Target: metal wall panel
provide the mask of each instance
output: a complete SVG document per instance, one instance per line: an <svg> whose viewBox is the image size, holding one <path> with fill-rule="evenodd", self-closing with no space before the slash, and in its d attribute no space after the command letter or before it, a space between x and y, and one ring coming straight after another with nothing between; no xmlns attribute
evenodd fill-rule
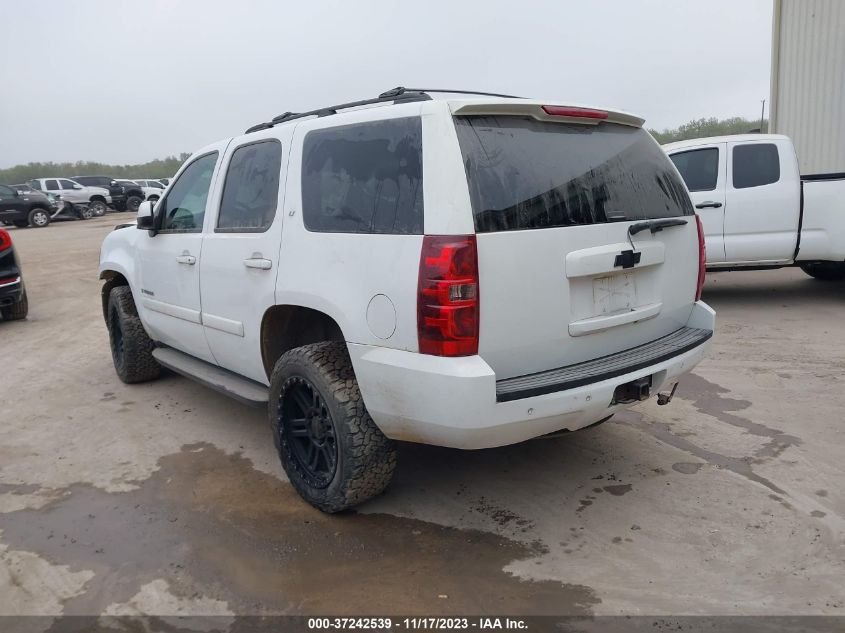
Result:
<svg viewBox="0 0 845 633"><path fill-rule="evenodd" d="M772 50L772 66L770 108L770 130L774 133L785 134L793 138L802 175L845 172L845 0L774 0Z"/></svg>

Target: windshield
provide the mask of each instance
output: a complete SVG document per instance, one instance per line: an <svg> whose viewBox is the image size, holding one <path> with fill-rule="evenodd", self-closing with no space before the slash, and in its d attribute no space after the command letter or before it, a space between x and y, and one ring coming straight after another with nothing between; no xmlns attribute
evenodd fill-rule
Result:
<svg viewBox="0 0 845 633"><path fill-rule="evenodd" d="M545 228L692 215L693 210L685 187L660 147L644 129L604 122L596 126L538 121L532 118L508 116L455 117L477 231L482 232Z"/></svg>

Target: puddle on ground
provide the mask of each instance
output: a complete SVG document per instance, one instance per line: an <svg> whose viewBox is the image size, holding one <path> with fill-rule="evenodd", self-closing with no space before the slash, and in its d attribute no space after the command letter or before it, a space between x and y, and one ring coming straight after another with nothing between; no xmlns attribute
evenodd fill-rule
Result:
<svg viewBox="0 0 845 633"><path fill-rule="evenodd" d="M234 613L405 614L489 613L528 614L589 614L598 600L590 587L547 581L524 581L502 571L508 563L542 554L542 545L527 545L485 532L455 529L413 519L371 514L324 515L304 503L286 482L254 469L250 461L238 455L228 455L210 444L184 446L182 452L162 458L157 471L134 491L113 494L85 485L71 486L67 495L39 510L24 510L0 515L1 540L12 549L31 551L55 564L69 565L72 571L90 569L96 573L82 594L66 602L64 614L98 614L111 603L127 601L152 579L164 578L176 596L223 599Z"/></svg>

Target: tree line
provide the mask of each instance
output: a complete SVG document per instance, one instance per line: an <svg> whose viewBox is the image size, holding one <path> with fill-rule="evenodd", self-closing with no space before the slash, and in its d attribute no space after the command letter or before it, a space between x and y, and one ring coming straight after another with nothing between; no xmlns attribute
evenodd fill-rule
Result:
<svg viewBox="0 0 845 633"><path fill-rule="evenodd" d="M69 177L85 175L104 175L117 178L146 178L150 179L172 177L191 154L182 153L177 156L172 156L143 163L127 165L114 165L92 161L62 162L33 162L4 169L0 169L0 183L9 184L17 184L24 183L33 178L46 177Z"/></svg>
<svg viewBox="0 0 845 633"><path fill-rule="evenodd" d="M128 165L113 165L89 161L65 162L35 162L0 170L0 183L13 184L23 183L33 178L57 176L62 177L71 177L77 175L104 175L121 178L153 178L172 177L191 154L182 153L177 156L172 156L143 163ZM737 117L722 119L711 117L692 120L676 128L660 130L650 129L649 131L659 143L663 144L681 140L714 136L747 133L751 131L760 131L760 121ZM768 121L764 119L762 132L767 131Z"/></svg>

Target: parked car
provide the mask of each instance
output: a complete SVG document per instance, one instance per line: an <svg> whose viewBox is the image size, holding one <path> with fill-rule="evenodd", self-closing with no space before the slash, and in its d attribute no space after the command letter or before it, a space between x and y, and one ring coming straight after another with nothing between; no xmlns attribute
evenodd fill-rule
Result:
<svg viewBox="0 0 845 633"><path fill-rule="evenodd" d="M275 446L288 477L302 497L322 511L337 512L377 495L388 485L396 464L395 439L467 449L501 446L562 430L584 429L674 384L703 358L715 325L714 312L699 299L704 278L703 235L679 173L635 115L491 95L437 100L425 92L396 89L375 99L282 116L200 150L187 161L157 205L141 204L136 227L109 232L101 249L102 302L116 373L126 384L155 379L163 365L247 403L268 408ZM668 391L659 396L660 405L672 400Z"/></svg>
<svg viewBox="0 0 845 633"><path fill-rule="evenodd" d="M27 184L10 185L14 189L32 199L36 199L40 196L45 197L50 213L50 220L90 219L95 214L87 203L71 203L64 200L60 196L47 192L39 192Z"/></svg>
<svg viewBox="0 0 845 633"><path fill-rule="evenodd" d="M169 185L173 178L159 178L158 181L162 183L165 187Z"/></svg>
<svg viewBox="0 0 845 633"><path fill-rule="evenodd" d="M136 212L140 204L144 199L144 194L140 187L136 184L123 185L118 182L118 179L108 176L77 176L73 179L84 185L100 187L108 190L112 198L112 206L118 211L128 211Z"/></svg>
<svg viewBox="0 0 845 633"><path fill-rule="evenodd" d="M154 179L135 179L135 182L142 186L146 195L146 199L149 200L154 201L160 198L163 192L166 188L166 184Z"/></svg>
<svg viewBox="0 0 845 633"><path fill-rule="evenodd" d="M796 265L813 277L825 280L845 280L845 173L806 177L799 174L796 152L790 139L784 135L752 134L694 139L668 144L664 148L684 179L704 226L708 269L773 268Z"/></svg>
<svg viewBox="0 0 845 633"><path fill-rule="evenodd" d="M134 186L135 187L140 187L145 200L157 200L160 196L163 188L152 187L145 184L144 183L148 181L127 180L121 179L116 182L126 187Z"/></svg>
<svg viewBox="0 0 845 633"><path fill-rule="evenodd" d="M98 217L104 215L112 201L108 190L94 186L85 186L73 180L65 178L41 178L30 180L28 184L36 190L61 196L62 200L75 204L87 204L94 215Z"/></svg>
<svg viewBox="0 0 845 633"><path fill-rule="evenodd" d="M28 302L20 264L9 232L4 229L0 228L0 313L4 320L17 320L24 319L28 312Z"/></svg>
<svg viewBox="0 0 845 633"><path fill-rule="evenodd" d="M7 224L13 224L18 227L31 226L41 228L49 225L53 208L45 195L36 192L31 194L21 193L14 188L6 185L0 185L0 222Z"/></svg>

